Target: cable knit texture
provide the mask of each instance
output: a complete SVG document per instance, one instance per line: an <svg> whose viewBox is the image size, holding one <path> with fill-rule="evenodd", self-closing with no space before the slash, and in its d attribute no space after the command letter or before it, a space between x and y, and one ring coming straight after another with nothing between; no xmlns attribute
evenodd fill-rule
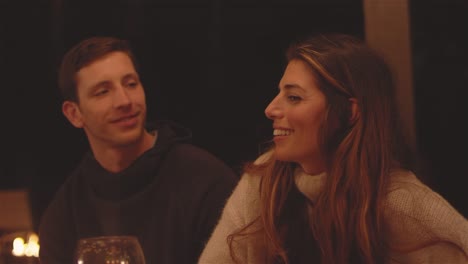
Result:
<svg viewBox="0 0 468 264"><path fill-rule="evenodd" d="M455 264L460 263L468 263L468 221L451 206L448 202L417 179L413 173L400 170L391 174L392 180L385 204L384 210L390 248L390 256L386 263L439 263ZM260 177L247 174L244 174L226 205L221 218L205 248L199 260L200 264L236 263L231 258L227 237L259 217L260 208L259 199L259 189ZM258 236L236 238L233 244L234 253L238 263L264 263L265 253L262 241ZM319 194L324 182L326 175L323 173L319 175L308 175L298 168L295 175L295 181L298 189L310 199L315 200Z"/></svg>

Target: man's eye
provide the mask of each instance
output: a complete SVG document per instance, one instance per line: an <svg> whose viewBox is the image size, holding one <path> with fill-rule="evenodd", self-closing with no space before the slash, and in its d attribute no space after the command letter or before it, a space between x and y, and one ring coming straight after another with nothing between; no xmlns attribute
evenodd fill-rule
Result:
<svg viewBox="0 0 468 264"><path fill-rule="evenodd" d="M103 95L107 93L109 91L106 89L101 89L97 91L96 92L94 95L97 96Z"/></svg>
<svg viewBox="0 0 468 264"><path fill-rule="evenodd" d="M126 86L133 88L134 88L138 86L138 82L130 82L126 84L128 85Z"/></svg>

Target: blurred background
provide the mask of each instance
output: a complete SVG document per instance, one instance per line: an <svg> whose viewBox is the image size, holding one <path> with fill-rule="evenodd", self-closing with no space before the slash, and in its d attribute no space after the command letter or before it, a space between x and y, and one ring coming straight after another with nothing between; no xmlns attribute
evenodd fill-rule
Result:
<svg viewBox="0 0 468 264"><path fill-rule="evenodd" d="M57 189L88 148L84 133L71 126L61 114L61 101L56 82L58 65L64 52L83 38L98 35L116 36L130 40L141 66L141 74L147 95L149 120L172 119L192 129L194 143L212 152L238 172L244 162L254 159L258 153L260 144L271 136L271 123L264 117L263 110L275 94L284 66L284 50L292 40L305 35L321 32L343 32L363 38L386 55L397 75L399 105L405 122L405 130L421 162L421 178L467 218L468 214L468 11L468 1L458 0L190 0L0 0L0 34L1 118L0 199L0 219L15 224L0 223L0 234L27 229L36 231L41 215Z"/></svg>

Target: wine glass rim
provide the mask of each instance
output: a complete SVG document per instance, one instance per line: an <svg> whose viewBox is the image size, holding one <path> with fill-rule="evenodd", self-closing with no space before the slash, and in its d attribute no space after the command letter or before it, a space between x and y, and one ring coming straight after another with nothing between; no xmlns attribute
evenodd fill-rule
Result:
<svg viewBox="0 0 468 264"><path fill-rule="evenodd" d="M75 251L74 257L75 263L81 263L91 261L91 263L96 263L95 258L101 258L105 257L107 259L108 257L121 263L122 258L128 259L132 259L131 263L135 262L145 264L145 256L140 244L136 236L126 235L111 235L109 236L103 236L87 237L79 239ZM115 261L111 263L117 263Z"/></svg>

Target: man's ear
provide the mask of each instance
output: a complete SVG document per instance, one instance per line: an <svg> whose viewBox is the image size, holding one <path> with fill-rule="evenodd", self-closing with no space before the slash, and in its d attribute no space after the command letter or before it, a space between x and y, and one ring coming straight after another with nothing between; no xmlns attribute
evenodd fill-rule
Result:
<svg viewBox="0 0 468 264"><path fill-rule="evenodd" d="M68 101L64 101L62 105L62 111L65 116L69 121L71 124L77 128L82 128L84 124L83 123L82 116L79 108L76 102Z"/></svg>
<svg viewBox="0 0 468 264"><path fill-rule="evenodd" d="M350 117L349 122L351 125L355 123L360 117L360 108L359 110L358 102L356 98L351 98L349 99L351 106L351 113Z"/></svg>

